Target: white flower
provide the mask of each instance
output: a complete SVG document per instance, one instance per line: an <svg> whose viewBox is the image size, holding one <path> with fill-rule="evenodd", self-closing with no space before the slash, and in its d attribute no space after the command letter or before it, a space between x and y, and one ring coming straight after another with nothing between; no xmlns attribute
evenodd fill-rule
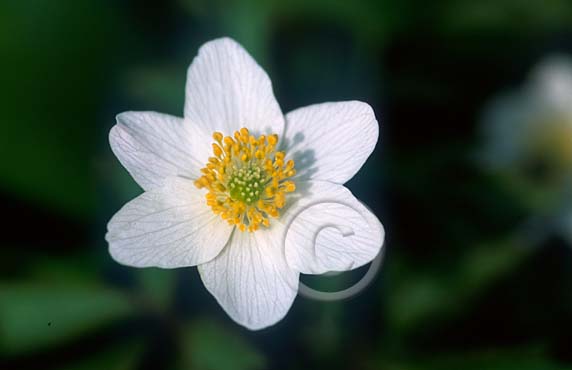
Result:
<svg viewBox="0 0 572 370"><path fill-rule="evenodd" d="M488 168L503 177L514 192L520 195L524 205L528 206L532 212L530 219L525 223L523 228L527 234L526 240L537 243L556 233L572 242L572 60L562 55L555 55L546 59L533 70L528 81L522 88L495 99L486 109L483 124L486 143L482 155Z"/></svg>
<svg viewBox="0 0 572 370"><path fill-rule="evenodd" d="M540 180L553 182L555 180L565 187L567 179L572 173L572 61L563 56L552 56L539 65L533 72L527 84L520 90L506 94L494 100L486 109L483 122L486 141L484 155L485 162L493 169L512 172L524 172L525 176L539 177Z"/></svg>
<svg viewBox="0 0 572 370"><path fill-rule="evenodd" d="M319 104L295 110L284 116L274 97L270 80L264 71L239 44L227 38L210 41L202 46L188 70L184 119L154 112L125 112L117 116L117 123L110 132L110 141L113 152L145 192L127 204L110 220L106 237L111 255L118 262L130 266L171 268L197 266L203 283L227 313L237 322L251 329L261 329L282 320L297 294L299 273L321 273L359 267L371 261L380 252L385 232L377 218L342 185L358 171L375 147L378 136L378 125L371 107L358 101ZM333 227L326 227L316 236L311 225L341 226L354 230L350 236Z"/></svg>

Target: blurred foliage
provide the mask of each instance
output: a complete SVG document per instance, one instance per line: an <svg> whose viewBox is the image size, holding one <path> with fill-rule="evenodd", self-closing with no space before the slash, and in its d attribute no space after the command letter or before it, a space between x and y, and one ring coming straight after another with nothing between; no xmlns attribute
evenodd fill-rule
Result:
<svg viewBox="0 0 572 370"><path fill-rule="evenodd" d="M412 363L407 361L403 362L397 361L383 364L381 368L385 370L455 370L459 369L476 370L567 370L572 368L572 367L552 361L541 351L525 349L517 352L501 351L489 351L481 353L466 353L450 356L435 356L423 359ZM374 369L380 368L379 365L373 365Z"/></svg>
<svg viewBox="0 0 572 370"><path fill-rule="evenodd" d="M409 1L396 2L392 1L375 1L361 0L353 2L340 1L333 3L327 0L318 0L312 1L296 0L288 2L277 0L268 1L258 0L237 1L178 0L192 13L208 17L214 14L221 30L243 41L254 54L264 58L263 45L269 41L269 33L264 31L270 29L275 19L305 19L318 20L330 23L343 24L349 32L353 32L356 39L367 43L376 43L390 35L392 31L403 26L405 21L399 14L409 11L413 3Z"/></svg>
<svg viewBox="0 0 572 370"><path fill-rule="evenodd" d="M0 187L21 197L28 197L43 204L79 216L88 217L95 207L93 165L92 156L95 150L95 138L99 131L100 111L103 107L102 92L106 85L111 67L109 56L115 50L112 35L115 31L116 15L107 7L98 2L87 0L61 0L56 3L48 0L21 1L17 0L5 0L0 5L0 49L2 53L3 82L1 91L3 132L0 136L0 156L4 158L0 163Z"/></svg>
<svg viewBox="0 0 572 370"><path fill-rule="evenodd" d="M163 312L169 310L173 302L175 293L176 283L175 285L176 274L173 274L172 271L155 268L148 268L137 271L136 275L139 285L139 290L142 296L151 302L156 309Z"/></svg>
<svg viewBox="0 0 572 370"><path fill-rule="evenodd" d="M449 32L500 32L515 32L534 35L538 33L554 31L568 26L572 21L572 3L565 0L536 0L524 2L517 0L505 0L499 1L487 0L478 2L468 0L454 1L445 1L442 10L442 25Z"/></svg>
<svg viewBox="0 0 572 370"><path fill-rule="evenodd" d="M89 358L64 367L63 370L98 370L102 369L115 370L128 370L135 369L141 361L141 358L143 347L140 343L123 343L122 345L103 352Z"/></svg>
<svg viewBox="0 0 572 370"><path fill-rule="evenodd" d="M183 328L182 339L182 353L183 360L181 369L186 369L190 368L200 370L254 370L266 368L267 364L262 354L242 338L231 330L212 320L208 319L203 319L192 323L191 326Z"/></svg>
<svg viewBox="0 0 572 370"><path fill-rule="evenodd" d="M389 323L395 326L395 332L407 334L421 327L426 323L451 320L474 304L474 300L480 296L497 281L513 271L532 251L524 245L519 245L517 240L507 240L491 244L467 248L465 254L454 261L448 260L432 264L427 269L407 270L412 268L397 258L388 265L392 270L387 274L393 279L387 300L388 304L387 311Z"/></svg>
<svg viewBox="0 0 572 370"><path fill-rule="evenodd" d="M8 218L24 221L22 226L9 220L0 253L0 369L159 369L239 370L309 368L407 370L433 369L572 370L572 253L567 242L554 235L546 217L554 205L562 203L551 189L510 176L492 175L476 165L478 121L482 106L509 85L519 85L538 58L553 50L572 53L572 3L568 0L541 0L345 1L180 0L160 2L125 0L5 0L0 3L0 22L2 134L0 138L0 194L9 207ZM224 35L235 37L269 72L284 110L325 100L357 98L371 103L381 123L381 142L349 188L379 215L389 233L383 271L374 284L353 300L331 303L315 302L299 297L286 319L276 326L254 334L234 324L201 285L199 276L172 270L127 268L110 261L103 237L107 220L123 203L142 192L110 152L106 138L116 113L126 110L154 110L181 115L187 65L202 42ZM334 276L302 278L309 285L326 291L346 287L364 271ZM47 218L57 221L51 234L42 228Z"/></svg>
<svg viewBox="0 0 572 370"><path fill-rule="evenodd" d="M12 284L3 283L0 287L0 351L11 353L31 351L44 346L53 346L63 341L68 341L87 331L95 329L133 313L130 305L125 296L101 287L56 285L37 283L18 283Z"/></svg>

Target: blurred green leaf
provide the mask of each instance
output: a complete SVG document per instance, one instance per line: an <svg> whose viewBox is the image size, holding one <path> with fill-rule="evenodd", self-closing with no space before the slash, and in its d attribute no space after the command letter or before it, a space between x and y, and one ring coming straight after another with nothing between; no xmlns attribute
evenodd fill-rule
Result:
<svg viewBox="0 0 572 370"><path fill-rule="evenodd" d="M307 316L313 318L303 329L300 333L301 339L307 349L315 358L319 358L324 363L328 363L332 358L336 358L336 355L343 345L344 333L342 319L344 311L344 307L342 302L318 302L307 306Z"/></svg>
<svg viewBox="0 0 572 370"><path fill-rule="evenodd" d="M437 355L413 361L408 360L404 361L394 361L386 362L382 360L383 365L380 367L385 370L459 370L457 369L469 370L571 370L572 366L561 364L548 357L540 351L525 349L520 351L490 351L448 354L446 355ZM380 368L378 363L375 368Z"/></svg>
<svg viewBox="0 0 572 370"><path fill-rule="evenodd" d="M2 89L0 93L2 104L2 134L0 138L0 184L3 190L75 215L85 216L95 207L93 168L93 154L101 123L97 113L101 108L103 90L113 58L108 58L115 46L112 35L117 20L110 11L110 7L100 6L99 2L88 0L62 0L55 3L49 0L23 1L7 0L0 2L0 48L2 52Z"/></svg>
<svg viewBox="0 0 572 370"><path fill-rule="evenodd" d="M188 66L188 60L183 63L177 64L163 64L148 66L143 66L131 69L123 82L126 91L126 95L142 102L143 105L152 107L152 110L163 112L170 112L175 115L181 116L183 112L184 95L186 76L186 70Z"/></svg>
<svg viewBox="0 0 572 370"><path fill-rule="evenodd" d="M0 288L0 352L13 354L30 351L45 347L50 347L69 340L84 333L110 323L125 316L132 311L132 307L126 297L105 287L86 285L45 284L41 283L1 283Z"/></svg>
<svg viewBox="0 0 572 370"><path fill-rule="evenodd" d="M517 0L485 0L477 1L464 0L460 1L446 2L439 13L440 17L439 26L453 33L465 31L493 31L516 32L522 37L523 33L531 33L541 31L552 31L562 27L569 27L572 17L572 3L567 0L531 0L524 2Z"/></svg>
<svg viewBox="0 0 572 370"><path fill-rule="evenodd" d="M528 256L531 250L520 244L516 238L511 238L495 243L468 248L466 253L460 258L447 261L447 269L442 269L440 265L432 265L431 269L422 272L411 271L409 267L395 260L390 263L389 278L393 284L387 301L389 320L398 330L406 332L416 328L423 322L430 321L437 318L448 318L461 312L466 308L487 289L500 279L508 274Z"/></svg>
<svg viewBox="0 0 572 370"><path fill-rule="evenodd" d="M95 355L76 364L64 367L62 370L98 370L102 369L111 370L126 370L137 369L143 352L144 347L142 343L127 343L122 345Z"/></svg>
<svg viewBox="0 0 572 370"><path fill-rule="evenodd" d="M410 19L401 15L412 9L414 4L409 1L402 1L396 2L359 0L355 2L319 0L312 1L296 0L286 2L278 0L269 1L261 0L236 1L178 0L195 15L204 16L216 14L217 25L222 31L239 40L259 59L264 59L263 51L274 24L280 21L307 19L312 19L318 22L325 22L342 27L355 34L356 39L368 43L380 43L387 39L391 32L404 26Z"/></svg>
<svg viewBox="0 0 572 370"><path fill-rule="evenodd" d="M136 270L136 276L139 282L140 292L146 302L151 302L153 306L163 311L168 310L172 302L175 293L177 272L174 270L154 268L146 268Z"/></svg>
<svg viewBox="0 0 572 370"><path fill-rule="evenodd" d="M44 284L60 284L68 286L74 286L83 287L96 284L100 277L99 272L99 265L94 262L98 256L87 253L81 254L72 254L65 257L55 258L52 256L37 256L27 263L27 265L21 268L26 277L27 281L40 281Z"/></svg>
<svg viewBox="0 0 572 370"><path fill-rule="evenodd" d="M561 204L563 200L563 194L568 187L567 183L561 179L558 181L533 181L522 173L516 170L514 171L508 171L504 173L499 173L497 178L498 184L514 194L525 208L530 211L539 214L548 214L558 208Z"/></svg>
<svg viewBox="0 0 572 370"><path fill-rule="evenodd" d="M191 368L199 370L251 370L262 369L266 367L266 361L262 354L242 337L229 329L214 321L209 319L203 319L196 321L183 332L182 343L183 361L182 368L186 369Z"/></svg>

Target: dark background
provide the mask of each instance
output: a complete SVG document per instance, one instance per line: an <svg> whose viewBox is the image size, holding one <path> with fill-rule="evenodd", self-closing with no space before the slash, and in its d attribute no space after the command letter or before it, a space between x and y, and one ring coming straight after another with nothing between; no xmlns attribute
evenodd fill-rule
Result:
<svg viewBox="0 0 572 370"><path fill-rule="evenodd" d="M0 369L302 369L306 368L407 370L428 369L572 369L572 251L568 240L548 226L550 220L528 203L542 188L537 182L518 191L504 174L491 173L476 159L483 148L482 111L501 92L522 87L534 66L553 53L572 54L572 4L569 0L353 1L219 1L3 0L0 4L0 209L2 213L0 244ZM269 73L283 111L319 102L358 99L372 104L380 123L380 140L374 153L348 187L378 215L387 230L385 261L376 282L359 296L345 302L323 303L298 297L288 316L274 327L258 332L250 332L230 320L202 286L196 269L134 269L120 266L110 258L104 238L106 222L125 202L142 192L111 153L106 137L117 113L127 110L153 110L182 116L186 68L202 43L220 36L231 36L243 45ZM364 274L364 269L334 277L302 277L307 284L325 289L343 289Z"/></svg>

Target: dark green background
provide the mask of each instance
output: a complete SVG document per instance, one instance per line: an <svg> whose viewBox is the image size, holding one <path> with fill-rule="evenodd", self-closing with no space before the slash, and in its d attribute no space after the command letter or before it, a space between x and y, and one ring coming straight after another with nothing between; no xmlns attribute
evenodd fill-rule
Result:
<svg viewBox="0 0 572 370"><path fill-rule="evenodd" d="M221 1L2 0L0 7L0 208L2 216L0 260L0 369L8 369L374 369L399 370L438 369L482 369L503 370L572 369L572 249L558 234L550 233L540 241L532 240L526 221L535 216L527 201L536 190L517 191L499 176L485 172L474 158L481 147L479 121L483 107L499 92L522 85L532 67L552 52L572 53L572 4L569 0L353 1ZM325 303L298 298L285 320L266 330L252 333L231 321L203 287L195 268L173 270L133 269L120 266L109 257L104 239L106 222L121 205L141 192L111 153L106 137L117 113L127 110L154 110L182 116L186 68L202 43L225 34L242 43L269 73L283 111L323 101L358 99L371 103L381 124L380 142L370 160L347 186L377 214L387 229L385 262L376 282L359 296L345 302ZM302 278L307 284L329 290L347 286L364 274L362 270L332 278Z"/></svg>

